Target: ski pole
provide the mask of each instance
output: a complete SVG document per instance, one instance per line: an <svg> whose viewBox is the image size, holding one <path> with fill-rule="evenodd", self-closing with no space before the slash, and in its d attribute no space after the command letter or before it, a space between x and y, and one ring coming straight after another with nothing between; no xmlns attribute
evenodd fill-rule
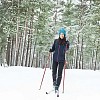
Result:
<svg viewBox="0 0 100 100"><path fill-rule="evenodd" d="M65 75L66 64L66 60L64 66L64 71L63 82L63 94L64 92L64 87Z"/></svg>
<svg viewBox="0 0 100 100"><path fill-rule="evenodd" d="M46 69L48 65L48 64L46 64L43 75L42 79L39 90L41 89L43 81L45 75ZM50 52L47 60L48 60L48 62L49 64L50 56Z"/></svg>

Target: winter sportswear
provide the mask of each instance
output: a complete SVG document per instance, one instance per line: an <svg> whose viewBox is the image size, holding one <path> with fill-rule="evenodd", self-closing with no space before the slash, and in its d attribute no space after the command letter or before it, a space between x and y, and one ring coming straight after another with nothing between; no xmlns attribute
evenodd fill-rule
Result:
<svg viewBox="0 0 100 100"><path fill-rule="evenodd" d="M54 52L53 55L53 61L60 62L64 62L65 60L65 54L66 50L70 49L69 48L69 41L67 40L65 44L61 45L63 44L59 44L59 39L55 39L54 43L52 47L49 51L50 52Z"/></svg>

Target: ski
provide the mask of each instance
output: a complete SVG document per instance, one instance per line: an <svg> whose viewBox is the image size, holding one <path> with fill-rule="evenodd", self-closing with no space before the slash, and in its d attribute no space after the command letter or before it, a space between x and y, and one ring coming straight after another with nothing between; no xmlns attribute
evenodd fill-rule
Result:
<svg viewBox="0 0 100 100"><path fill-rule="evenodd" d="M53 89L45 93L48 94L49 94L53 92L55 90Z"/></svg>
<svg viewBox="0 0 100 100"><path fill-rule="evenodd" d="M55 93L57 96L58 98L59 96L59 90L56 90Z"/></svg>
<svg viewBox="0 0 100 100"><path fill-rule="evenodd" d="M59 96L59 91L57 90L56 92L55 89L51 90L45 93L48 94L49 94L53 92L54 90L56 95L58 98Z"/></svg>
<svg viewBox="0 0 100 100"><path fill-rule="evenodd" d="M59 97L59 94L57 94L57 97Z"/></svg>

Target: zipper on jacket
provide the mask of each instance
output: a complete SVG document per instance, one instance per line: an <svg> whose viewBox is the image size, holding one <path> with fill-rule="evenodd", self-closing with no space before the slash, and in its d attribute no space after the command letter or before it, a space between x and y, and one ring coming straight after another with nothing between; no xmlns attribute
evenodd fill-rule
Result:
<svg viewBox="0 0 100 100"><path fill-rule="evenodd" d="M57 61L58 63L59 52L60 46L59 44L58 50Z"/></svg>

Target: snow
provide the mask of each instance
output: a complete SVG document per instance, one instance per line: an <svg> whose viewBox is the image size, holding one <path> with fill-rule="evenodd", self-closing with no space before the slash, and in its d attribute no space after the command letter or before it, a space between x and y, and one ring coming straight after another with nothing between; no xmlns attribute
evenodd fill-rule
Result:
<svg viewBox="0 0 100 100"><path fill-rule="evenodd" d="M66 69L65 86L65 90L63 94L62 91L62 83L61 81L60 90L60 96L58 99L56 96L54 92L53 92L50 94L46 95L45 92L51 90L52 90L52 71L48 68L46 71L43 83L41 89L42 90L39 90L44 70L45 69L38 68L34 68L17 66L14 66L10 67L0 67L0 100L67 100L100 100L100 71L87 70L75 69Z"/></svg>

